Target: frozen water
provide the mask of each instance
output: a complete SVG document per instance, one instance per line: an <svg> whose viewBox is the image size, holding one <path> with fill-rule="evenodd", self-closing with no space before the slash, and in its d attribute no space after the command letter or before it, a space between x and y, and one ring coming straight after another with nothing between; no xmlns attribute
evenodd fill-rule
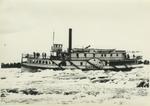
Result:
<svg viewBox="0 0 150 106"><path fill-rule="evenodd" d="M137 103L144 104L147 102L143 102L144 98L148 101L149 95L149 87L142 85L142 81L144 82L143 84L149 84L149 76L150 66L146 66L141 69L135 69L131 71L126 72L118 71L120 72L110 71L106 72L102 70L92 71L94 70L84 72L80 70L66 70L62 71L46 70L38 70L38 72L31 72L24 70L22 73L21 69L0 69L0 88L1 100L0 105L11 104L94 104L111 104L124 105L122 104L129 105L135 104Z"/></svg>

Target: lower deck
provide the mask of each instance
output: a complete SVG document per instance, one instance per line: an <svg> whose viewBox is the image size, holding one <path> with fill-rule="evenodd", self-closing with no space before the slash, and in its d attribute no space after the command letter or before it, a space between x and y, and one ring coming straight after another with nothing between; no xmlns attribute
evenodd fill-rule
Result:
<svg viewBox="0 0 150 106"><path fill-rule="evenodd" d="M132 60L128 61L130 60L122 61L104 61L97 59L91 59L87 61L75 61L75 60L73 61L69 60L65 61L59 60L41 59L28 59L28 61L22 62L22 66L26 67L43 69L54 69L58 70L56 69L62 70L69 69L73 69L90 70L130 70L136 68L142 68L142 65L137 63L137 62Z"/></svg>

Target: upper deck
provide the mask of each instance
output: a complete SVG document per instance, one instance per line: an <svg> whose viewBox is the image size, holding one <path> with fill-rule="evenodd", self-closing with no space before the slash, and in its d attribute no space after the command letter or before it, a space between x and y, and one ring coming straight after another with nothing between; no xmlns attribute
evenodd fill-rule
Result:
<svg viewBox="0 0 150 106"><path fill-rule="evenodd" d="M71 55L71 59L74 60L87 60L93 58L98 58L102 60L122 60L127 59L126 56L127 58L126 53L126 51L124 50L108 49L96 49L92 48L88 49L80 48L75 48L73 49L72 50Z"/></svg>

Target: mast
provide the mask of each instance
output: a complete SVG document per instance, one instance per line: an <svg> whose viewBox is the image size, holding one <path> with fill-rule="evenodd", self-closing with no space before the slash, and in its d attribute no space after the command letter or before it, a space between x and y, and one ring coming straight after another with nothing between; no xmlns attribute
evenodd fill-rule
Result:
<svg viewBox="0 0 150 106"><path fill-rule="evenodd" d="M53 30L53 45L54 45L55 33Z"/></svg>

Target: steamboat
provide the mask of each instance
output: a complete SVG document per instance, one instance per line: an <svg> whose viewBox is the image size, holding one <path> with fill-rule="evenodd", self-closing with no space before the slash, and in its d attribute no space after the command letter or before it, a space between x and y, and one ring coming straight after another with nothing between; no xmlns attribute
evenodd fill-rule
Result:
<svg viewBox="0 0 150 106"><path fill-rule="evenodd" d="M142 63L142 56L140 55L136 55L137 51L130 53L129 54L126 50L106 49L99 49L91 48L90 45L84 48L72 48L72 30L73 29L69 28L69 39L68 48L66 51L62 49L63 45L61 44L55 44L54 42L51 48L50 54L48 55L45 53L40 54L40 53L26 54L22 54L21 62L21 66L23 67L35 69L49 69L60 70L71 69L90 70L113 70L117 71L122 70L131 70L135 68L141 68L143 67Z"/></svg>

